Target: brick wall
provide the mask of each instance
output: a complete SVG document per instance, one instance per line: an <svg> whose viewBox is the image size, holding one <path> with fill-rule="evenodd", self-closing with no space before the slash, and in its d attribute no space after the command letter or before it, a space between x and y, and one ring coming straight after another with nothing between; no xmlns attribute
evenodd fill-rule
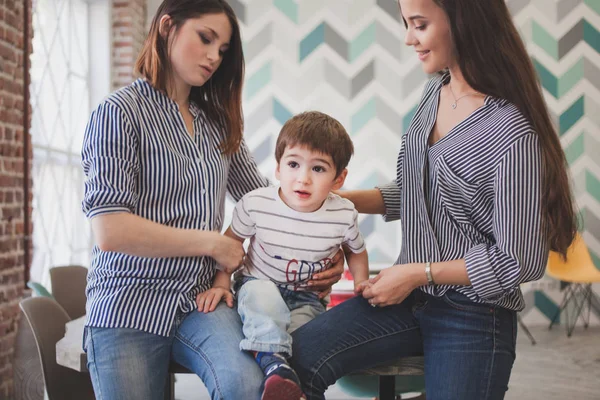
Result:
<svg viewBox="0 0 600 400"><path fill-rule="evenodd" d="M135 79L133 70L136 59L146 36L146 0L114 0L112 12L112 32L113 38L112 61L112 86L113 90L129 84Z"/></svg>
<svg viewBox="0 0 600 400"><path fill-rule="evenodd" d="M24 257L24 183L23 140L24 134L23 123L24 97L23 52L24 30L24 4L28 5L28 14L31 22L31 1L5 0L0 3L0 399L12 399L13 385L13 358L17 324L20 313L18 304L23 294L25 262ZM31 216L31 195L27 205ZM28 185L32 188L30 179ZM29 159L31 164L31 151Z"/></svg>

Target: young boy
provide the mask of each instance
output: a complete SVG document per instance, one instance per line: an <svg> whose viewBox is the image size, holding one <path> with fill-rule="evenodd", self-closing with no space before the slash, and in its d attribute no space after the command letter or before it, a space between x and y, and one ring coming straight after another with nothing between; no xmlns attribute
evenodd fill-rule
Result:
<svg viewBox="0 0 600 400"><path fill-rule="evenodd" d="M242 320L245 339L240 343L240 349L252 352L265 374L262 399L297 400L304 397L298 379L286 360L292 354L292 339L288 332L291 310L308 305L316 315L326 310L315 292L308 291L306 285L313 275L328 268L334 255L343 246L349 268L354 278L355 292L361 291L360 283L368 280L368 258L364 241L358 229L357 212L351 202L330 192L341 188L347 175L347 165L353 153L352 141L342 125L332 117L319 112L305 112L290 119L282 128L276 144L276 176L281 186L257 189L243 197L235 207L231 225L225 234L240 241L251 239L243 267L234 275L238 311ZM221 298L231 305L230 274L218 270L212 289L197 296L198 309L205 312L212 311Z"/></svg>

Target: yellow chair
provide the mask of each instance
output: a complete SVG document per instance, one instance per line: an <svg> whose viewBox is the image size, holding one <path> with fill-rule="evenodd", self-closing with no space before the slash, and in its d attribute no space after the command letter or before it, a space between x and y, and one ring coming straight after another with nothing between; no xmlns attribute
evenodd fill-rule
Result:
<svg viewBox="0 0 600 400"><path fill-rule="evenodd" d="M592 290L592 284L600 282L600 271L593 262L586 245L580 234L577 234L576 238L567 251L567 261L563 260L559 253L550 252L546 271L548 275L567 284L562 302L558 310L554 316L550 324L549 329L551 329L559 315L564 311L566 312L566 322L567 336L571 336L577 320L581 317L584 323L586 329L589 325L592 298L596 295ZM572 303L574 304L574 317L571 321L569 318L569 309L567 306ZM587 319L585 316L585 307L587 307Z"/></svg>

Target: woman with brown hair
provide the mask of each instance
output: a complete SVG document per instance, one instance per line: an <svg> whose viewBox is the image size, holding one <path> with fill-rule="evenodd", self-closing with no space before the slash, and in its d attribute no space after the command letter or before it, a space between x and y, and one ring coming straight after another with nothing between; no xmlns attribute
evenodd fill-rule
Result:
<svg viewBox="0 0 600 400"><path fill-rule="evenodd" d="M427 74L441 73L429 81L402 143L397 164L397 176L393 184L370 190L339 193L353 201L360 213L384 214L387 220L402 220L402 247L397 262L369 282L362 295L337 306L293 333L293 365L302 380L309 399L322 399L325 389L346 374L405 356L424 355L427 400L476 400L503 399L515 357L516 312L525 307L519 284L543 277L549 250L565 254L577 231L565 158L541 94L534 69L503 0L399 0L400 9L406 28L406 45L413 46Z"/></svg>
<svg viewBox="0 0 600 400"><path fill-rule="evenodd" d="M244 250L240 242L219 234L223 224L225 195L229 193L237 202L244 194L269 184L258 170L242 137L241 95L244 65L239 28L233 9L223 0L165 0L158 9L136 66L141 78L107 97L92 114L86 130L82 153L82 163L86 177L83 210L90 219L97 244L93 251L87 286L87 319L84 342L88 357L88 365L97 399L162 399L170 360L174 360L198 374L214 399L252 399L260 397L259 388L263 379L262 371L250 355L238 349L243 338L240 319L231 301L206 314L196 310L195 295L210 288L217 267L231 272L242 264ZM314 286L323 296L343 272L343 261L315 277Z"/></svg>

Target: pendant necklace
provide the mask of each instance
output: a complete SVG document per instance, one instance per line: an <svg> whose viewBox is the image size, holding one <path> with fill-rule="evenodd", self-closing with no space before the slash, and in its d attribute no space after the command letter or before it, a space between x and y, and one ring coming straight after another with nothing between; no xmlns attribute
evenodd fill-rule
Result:
<svg viewBox="0 0 600 400"><path fill-rule="evenodd" d="M454 99L454 103L451 104L452 109L456 109L457 108L457 104L459 100L465 97L473 95L482 95L481 93L477 92L468 93L463 95L458 98L457 99L451 87L451 83L448 83L449 88Z"/></svg>

